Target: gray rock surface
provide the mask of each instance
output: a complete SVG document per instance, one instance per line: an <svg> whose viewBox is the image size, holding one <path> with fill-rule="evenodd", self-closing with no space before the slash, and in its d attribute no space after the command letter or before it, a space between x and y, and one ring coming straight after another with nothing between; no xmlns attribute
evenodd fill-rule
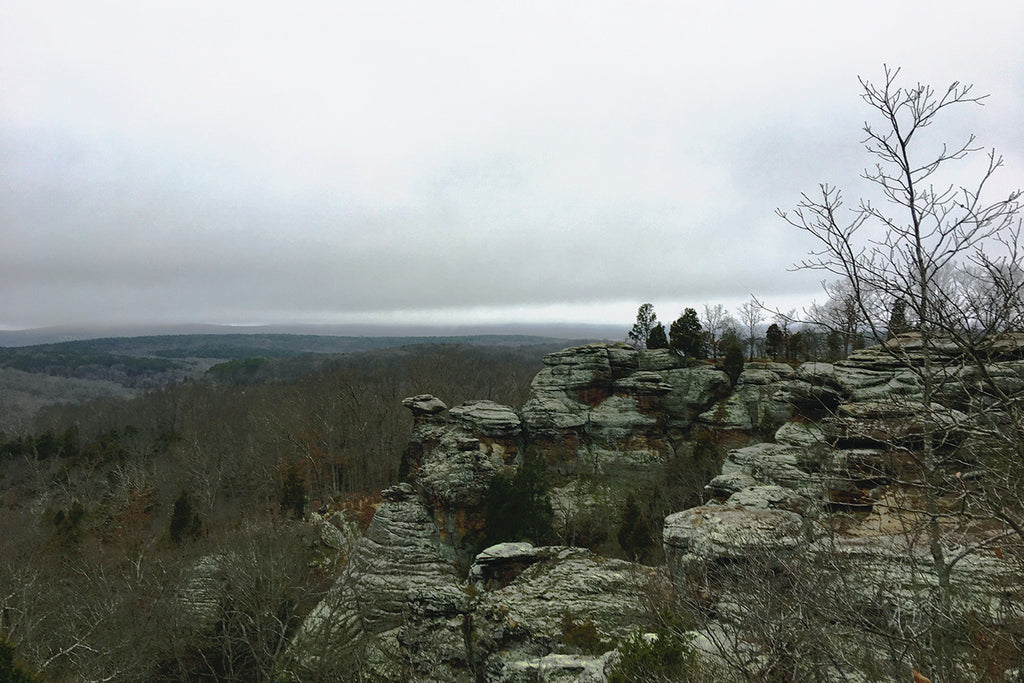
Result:
<svg viewBox="0 0 1024 683"><path fill-rule="evenodd" d="M773 373L758 371L751 381L738 383L734 392L713 408L700 414L698 418L700 423L713 429L751 432L757 430L774 431L793 415L793 407L777 383L767 381L769 377L779 377Z"/></svg>
<svg viewBox="0 0 1024 683"><path fill-rule="evenodd" d="M751 561L772 563L773 559L793 549L800 543L803 533L803 518L792 511L773 509L750 509L728 506L710 505L693 508L670 515L665 520L663 539L667 565L678 586L682 586L687 577L711 563Z"/></svg>
<svg viewBox="0 0 1024 683"><path fill-rule="evenodd" d="M518 439L521 429L521 420L514 410L510 407L486 400L468 402L450 409L449 413L455 423L469 432L490 437Z"/></svg>
<svg viewBox="0 0 1024 683"><path fill-rule="evenodd" d="M604 558L585 549L553 546L538 549L539 559L528 566L505 587L481 595L476 611L476 627L503 650L528 654L547 654L562 641L568 624L592 628L598 639L607 642L607 650L613 649L616 641L640 626L653 623L658 602L672 593L667 576L657 569L620 560Z"/></svg>
<svg viewBox="0 0 1024 683"><path fill-rule="evenodd" d="M364 670L385 680L434 681L602 681L620 639L636 629L653 628L656 609L700 586L699 603L714 617L694 637L703 661L720 663L725 640L742 649L750 596L729 578L751 576L785 592L793 566L824 567L820 588L830 596L844 590L850 613L835 620L836 638L851 637L865 618L890 618L893 604L911 621L910 601L938 580L922 547L901 547L908 537L899 530L910 512L893 497L901 467L888 447L911 448L927 425L954 444L971 435L957 401L982 400L966 389L979 381L976 372L950 366L936 395L950 407L923 421L918 380L899 360L921 352L912 335L884 349L866 349L839 363L806 363L796 369L777 363L749 363L734 391L724 373L707 364L689 365L669 350L639 351L622 344L593 344L548 354L522 410L480 400L447 409L441 400L426 394L406 399L415 427L407 456L411 482L384 491L385 499L327 599L310 614L293 643L294 660L319 671L339 651L359 649ZM481 549L487 493L496 472L512 472L529 449L550 463L551 499L556 519L618 512L624 495L679 453L689 453L690 428L705 428L735 446L705 490L720 502L675 512L665 519L662 541L667 567L658 569L603 557L579 548L506 543ZM956 607L993 622L1021 593L1012 567L995 554L970 553L959 563L952 581L963 590ZM218 590L216 566L195 573L192 609L199 618ZM1024 360L1014 359L987 369L1008 390L1024 389ZM757 679L760 654L743 650L753 680ZM327 529L324 545L336 545L343 540ZM846 583L838 587L827 583L834 574Z"/></svg>
<svg viewBox="0 0 1024 683"><path fill-rule="evenodd" d="M410 484L400 484L383 491L384 499L344 570L327 597L306 618L292 644L292 657L298 670L318 670L322 659L342 658L346 650L366 641L368 637L379 635L402 626L410 604L416 601L422 610L445 614L453 610L466 609L466 598L455 571L451 549L442 543L431 515Z"/></svg>

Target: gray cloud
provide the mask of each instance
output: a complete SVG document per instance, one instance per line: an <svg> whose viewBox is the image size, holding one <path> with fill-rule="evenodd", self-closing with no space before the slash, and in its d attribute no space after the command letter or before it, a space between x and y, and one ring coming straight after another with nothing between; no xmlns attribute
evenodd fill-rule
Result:
<svg viewBox="0 0 1024 683"><path fill-rule="evenodd" d="M960 3L872 3L828 11L794 2L688 7L689 3L545 3L537 7L496 8L470 3L300 3L286 10L264 3L28 3L0 0L0 133L0 328L76 322L298 322L440 316L451 321L574 315L584 321L629 316L641 300L676 306L744 300L751 292L788 301L817 295L817 274L786 272L811 246L773 215L825 179L859 191L860 125L868 113L858 100L857 74L878 78L883 61L904 65L906 77L942 83L958 78L994 94L987 106L951 121L943 133L973 132L1008 156L1001 182L1008 189L1024 167L1018 123L1024 113L1024 49L1016 34L1024 9L992 3L966 9Z"/></svg>

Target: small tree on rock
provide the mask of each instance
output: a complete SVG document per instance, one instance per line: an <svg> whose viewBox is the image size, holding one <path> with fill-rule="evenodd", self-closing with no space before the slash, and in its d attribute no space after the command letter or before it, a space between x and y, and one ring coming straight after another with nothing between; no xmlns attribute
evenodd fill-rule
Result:
<svg viewBox="0 0 1024 683"><path fill-rule="evenodd" d="M697 359L705 359L707 355L705 340L701 324L696 311L692 308L686 308L678 319L672 323L669 334L670 346L681 355Z"/></svg>
<svg viewBox="0 0 1024 683"><path fill-rule="evenodd" d="M669 341L666 334L665 329L663 324L659 322L652 330L646 341L646 345L647 349L665 349L669 348Z"/></svg>
<svg viewBox="0 0 1024 683"><path fill-rule="evenodd" d="M654 543L651 531L651 525L637 504L634 496L630 494L626 500L622 515L622 521L617 532L617 539L621 548L633 559L641 562Z"/></svg>
<svg viewBox="0 0 1024 683"><path fill-rule="evenodd" d="M765 340L766 351L773 361L778 359L779 356L785 354L786 344L786 336L778 324L774 323L767 328Z"/></svg>
<svg viewBox="0 0 1024 683"><path fill-rule="evenodd" d="M725 357L723 363L723 369L730 379L733 386L735 386L744 369L744 356L741 344L737 338L731 343L725 343Z"/></svg>
<svg viewBox="0 0 1024 683"><path fill-rule="evenodd" d="M632 328L628 334L628 338L631 344L637 348L641 348L645 346L654 328L658 323L652 304L648 303L644 303L639 307L636 320Z"/></svg>
<svg viewBox="0 0 1024 683"><path fill-rule="evenodd" d="M906 302L902 299L895 299L887 327L887 334L889 338L893 338L910 330L906 315Z"/></svg>

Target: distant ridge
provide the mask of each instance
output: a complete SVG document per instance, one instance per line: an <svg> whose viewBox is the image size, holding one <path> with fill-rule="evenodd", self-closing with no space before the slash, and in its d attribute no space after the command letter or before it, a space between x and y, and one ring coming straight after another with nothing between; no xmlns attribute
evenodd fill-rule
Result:
<svg viewBox="0 0 1024 683"><path fill-rule="evenodd" d="M460 337L527 337L536 340L568 340L619 341L624 339L627 326L572 323L509 323L489 325L337 325L329 324L281 325L226 325L204 324L160 325L85 326L48 327L24 330L0 331L0 347L17 347L96 339L196 335L288 335L342 337L410 338L409 343L440 342L451 342ZM491 343L503 343L494 339ZM530 343L520 339L518 343Z"/></svg>

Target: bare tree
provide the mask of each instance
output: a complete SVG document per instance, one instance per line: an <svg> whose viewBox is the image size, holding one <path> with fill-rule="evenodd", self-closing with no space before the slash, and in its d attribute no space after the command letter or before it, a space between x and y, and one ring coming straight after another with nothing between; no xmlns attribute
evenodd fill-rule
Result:
<svg viewBox="0 0 1024 683"><path fill-rule="evenodd" d="M918 391L913 407L916 435L914 448L893 442L911 465L909 479L919 493L906 501L905 519L915 520L906 533L924 542L937 584L930 601L921 596L929 617L929 658L940 680L957 679L954 657L957 624L953 613L951 575L957 563L986 544L955 542L949 535L948 497L970 494L958 479L963 457L949 446L949 425L954 413L943 392L950 356L971 364L983 391L1002 399L1002 414L1019 414L1019 397L1002 391L985 370L992 351L1019 320L1005 317L1002 299L1020 292L1020 281L1011 275L1019 252L1019 190L990 202L982 192L1004 160L991 150L978 176L966 184L950 184L948 179L959 163L981 151L972 135L958 145L926 139L925 130L947 109L964 104L981 104L985 96L974 95L972 86L955 82L942 91L923 84L906 87L897 85L899 70L886 67L881 86L861 79L862 97L882 123L864 125L866 149L875 161L862 175L877 191L881 200L864 199L846 212L840 190L823 183L815 197L805 194L794 212L777 211L784 220L815 238L819 246L800 267L826 271L839 279L872 336L917 379ZM896 340L886 344L887 305L902 299L918 325L913 345ZM1016 430L1009 450L1020 455L1023 432ZM993 515L1006 523L1018 512ZM976 274L987 273L983 283Z"/></svg>
<svg viewBox="0 0 1024 683"><path fill-rule="evenodd" d="M823 283L828 299L824 304L812 304L809 313L814 323L838 340L838 358L846 358L861 339L862 327L866 324L860 303L851 286L844 280ZM868 307L874 309L873 301Z"/></svg>
<svg viewBox="0 0 1024 683"><path fill-rule="evenodd" d="M748 333L747 339L749 344L749 360L753 361L754 357L758 326L765 316L765 309L757 300L752 298L751 301L742 304L738 312L740 322L746 329Z"/></svg>
<svg viewBox="0 0 1024 683"><path fill-rule="evenodd" d="M713 359L717 360L721 339L726 330L734 324L725 307L721 304L717 304L713 306L709 304L704 304L704 314L702 322L707 335L709 348Z"/></svg>

